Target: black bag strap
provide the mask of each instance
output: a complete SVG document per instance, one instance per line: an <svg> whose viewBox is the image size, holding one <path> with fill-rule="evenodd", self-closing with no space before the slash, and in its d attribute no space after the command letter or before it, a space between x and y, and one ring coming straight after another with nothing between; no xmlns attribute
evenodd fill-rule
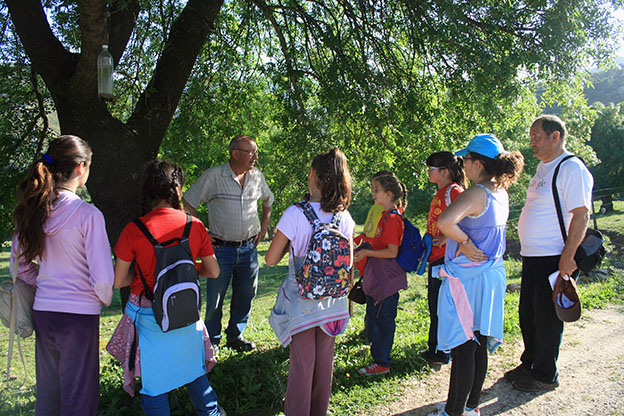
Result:
<svg viewBox="0 0 624 416"><path fill-rule="evenodd" d="M565 229L560 201L556 184L556 180L560 167L562 163L569 159L576 157L584 164L585 164L584 160L580 157L576 155L568 155L561 160L556 167L553 174L552 183L552 192L555 204L559 224L564 243L566 242L567 238L567 233ZM592 211L594 224L594 228L597 229L597 223L595 214L593 206L593 197L591 200Z"/></svg>
<svg viewBox="0 0 624 416"><path fill-rule="evenodd" d="M182 238L174 238L163 243L158 242L143 222L138 218L133 221L141 231L154 247L159 246L167 246L174 242L180 242L183 240L188 240L190 233L192 225L192 218L188 213L186 216L186 222ZM144 289L145 296L148 300L153 301L154 297L153 293L148 286L145 278L137 261L137 267Z"/></svg>

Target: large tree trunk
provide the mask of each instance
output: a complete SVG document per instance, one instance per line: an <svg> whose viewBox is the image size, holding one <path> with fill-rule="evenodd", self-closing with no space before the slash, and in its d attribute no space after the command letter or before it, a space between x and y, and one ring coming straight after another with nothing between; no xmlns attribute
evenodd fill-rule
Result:
<svg viewBox="0 0 624 416"><path fill-rule="evenodd" d="M87 186L95 204L103 213L106 219L107 229L112 245L115 242L120 232L127 223L140 215L140 195L144 168L149 161L156 156L162 138L139 134L111 116L102 103L96 102L90 103L86 102L80 103L85 111L77 111L72 97L63 98L57 97L55 101L63 133L76 135L88 141L93 151L93 157L90 177Z"/></svg>
<svg viewBox="0 0 624 416"><path fill-rule="evenodd" d="M35 70L40 74L49 90L55 103L62 133L76 135L90 142L94 155L88 187L94 202L104 213L110 240L113 244L125 225L140 214L140 192L143 171L148 161L156 156L195 62L222 6L224 0L189 0L171 27L164 47L153 74L129 120L123 123L111 116L106 104L97 98L97 57L103 44L108 43L115 62L121 59L140 9L139 0L77 0L81 38L81 52L77 54L68 52L51 31L40 0L7 0L12 21Z"/></svg>

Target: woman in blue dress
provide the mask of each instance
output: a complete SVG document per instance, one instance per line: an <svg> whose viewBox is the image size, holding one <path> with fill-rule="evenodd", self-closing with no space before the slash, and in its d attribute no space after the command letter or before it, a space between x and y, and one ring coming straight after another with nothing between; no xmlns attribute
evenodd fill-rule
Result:
<svg viewBox="0 0 624 416"><path fill-rule="evenodd" d="M439 415L479 415L479 400L488 365L488 348L492 353L502 341L504 300L506 284L506 274L502 257L505 250L506 223L509 211L507 188L516 181L523 168L524 158L518 151L506 152L499 140L490 134L482 134L474 137L465 148L456 152L457 156L463 156L466 176L475 184L457 198L438 218L438 227L448 239L445 255L445 264L437 267L432 273L443 280L438 299L438 350L451 352L452 362L448 400Z"/></svg>

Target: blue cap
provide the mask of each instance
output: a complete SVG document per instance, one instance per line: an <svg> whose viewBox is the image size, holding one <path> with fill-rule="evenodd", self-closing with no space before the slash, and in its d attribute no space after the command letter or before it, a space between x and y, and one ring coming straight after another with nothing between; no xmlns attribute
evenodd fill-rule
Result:
<svg viewBox="0 0 624 416"><path fill-rule="evenodd" d="M502 144L493 134L481 134L475 136L469 143L466 148L456 151L454 155L463 156L470 152L476 153L493 159L497 159L498 155L505 152Z"/></svg>

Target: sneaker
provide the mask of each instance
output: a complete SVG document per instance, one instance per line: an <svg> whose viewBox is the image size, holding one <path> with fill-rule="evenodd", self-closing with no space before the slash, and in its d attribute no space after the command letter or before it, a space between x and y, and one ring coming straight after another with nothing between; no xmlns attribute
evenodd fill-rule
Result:
<svg viewBox="0 0 624 416"><path fill-rule="evenodd" d="M514 388L520 391L527 392L533 392L537 393L550 391L556 389L559 385L558 380L553 383L545 383L535 379L529 375L525 377L515 381L512 384Z"/></svg>
<svg viewBox="0 0 624 416"><path fill-rule="evenodd" d="M506 380L513 381L519 380L525 377L526 376L530 376L530 370L525 367L524 365L520 364L515 368L504 373L504 377Z"/></svg>
<svg viewBox="0 0 624 416"><path fill-rule="evenodd" d="M385 374L390 372L390 368L388 367L382 366L375 363L373 363L365 367L359 369L358 371L360 374L369 376Z"/></svg>
<svg viewBox="0 0 624 416"><path fill-rule="evenodd" d="M227 345L226 343L227 347L228 347L240 352L245 351L252 351L256 349L256 344L251 341L245 339L245 338L241 337L234 340L228 340Z"/></svg>
<svg viewBox="0 0 624 416"><path fill-rule="evenodd" d="M478 407L470 410L469 411L467 407L463 412L463 416L479 416L481 415L480 410ZM444 415L444 411L446 403L447 402L442 402L437 404L436 405L437 412L436 414L441 416Z"/></svg>
<svg viewBox="0 0 624 416"><path fill-rule="evenodd" d="M450 355L442 352L436 353L429 350L425 350L420 353L420 356L428 362L430 363L441 364L445 365L449 363L450 359Z"/></svg>

